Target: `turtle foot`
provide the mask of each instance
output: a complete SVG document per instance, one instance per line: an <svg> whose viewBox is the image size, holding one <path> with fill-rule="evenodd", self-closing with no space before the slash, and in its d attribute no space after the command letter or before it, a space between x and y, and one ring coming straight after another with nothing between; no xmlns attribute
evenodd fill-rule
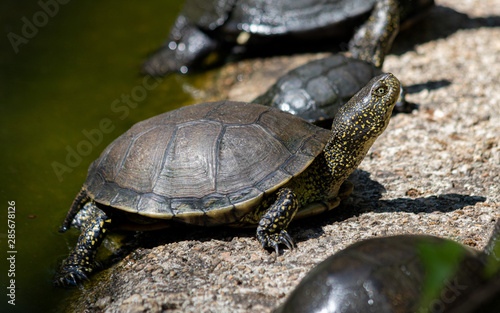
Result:
<svg viewBox="0 0 500 313"><path fill-rule="evenodd" d="M62 267L58 272L54 278L53 285L59 287L71 287L76 286L85 280L88 280L88 277L86 273L90 273L90 269L86 270L81 268L73 267L67 267L69 268Z"/></svg>
<svg viewBox="0 0 500 313"><path fill-rule="evenodd" d="M62 264L54 279L54 285L59 286L75 286L84 280L87 280L89 275L95 268L100 266L94 259L97 249L101 244L107 229L112 220L108 217L105 212L100 209L93 203L89 203L83 211L75 227L82 230L77 243L73 250L68 257ZM83 223L80 226L79 222Z"/></svg>
<svg viewBox="0 0 500 313"><path fill-rule="evenodd" d="M286 230L282 230L278 233L269 233L262 229L257 229L257 237L261 244L263 249L267 247L274 248L277 257L279 254L279 243L286 245L292 251L294 247L294 242L292 238Z"/></svg>
<svg viewBox="0 0 500 313"><path fill-rule="evenodd" d="M263 215L260 220L257 229L257 238L260 242L263 248L267 247L274 248L278 257L279 253L279 249L278 247L280 243L286 245L289 249L293 249L294 245L293 240L286 230L290 222L296 214L298 207L298 200L290 188L282 188L277 193L277 197L275 201Z"/></svg>

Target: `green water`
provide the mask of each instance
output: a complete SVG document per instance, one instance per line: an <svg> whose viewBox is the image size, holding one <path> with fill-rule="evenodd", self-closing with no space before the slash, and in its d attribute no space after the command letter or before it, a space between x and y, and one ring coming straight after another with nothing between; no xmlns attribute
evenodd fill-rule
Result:
<svg viewBox="0 0 500 313"><path fill-rule="evenodd" d="M163 40L182 5L181 1L153 0L139 6L137 1L67 1L43 0L39 2L56 4L45 13L37 1L23 1L5 0L0 4L2 35L0 42L0 120L1 124L0 239L0 280L2 288L0 303L0 312L57 312L59 302L71 292L52 287L51 280L58 265L67 255L75 240L75 234L61 234L57 231L74 197L85 179L88 166L111 141L135 123L148 117L191 103L192 99L181 90L183 81L190 78L171 76L159 82L151 78L146 80L139 74L140 64ZM15 247L8 247L8 217L9 201L15 202L15 214L10 216L15 226ZM15 306L9 304L10 279L15 279ZM124 99L130 96L134 105L128 106ZM34 28L29 26L26 21L33 23Z"/></svg>

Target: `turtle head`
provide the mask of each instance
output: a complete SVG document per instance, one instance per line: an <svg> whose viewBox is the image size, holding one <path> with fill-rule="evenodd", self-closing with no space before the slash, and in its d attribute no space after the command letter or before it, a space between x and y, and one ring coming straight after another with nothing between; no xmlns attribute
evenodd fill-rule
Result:
<svg viewBox="0 0 500 313"><path fill-rule="evenodd" d="M394 107L400 92L400 82L395 76L389 73L375 77L340 109L332 125L332 133L337 137L364 145L364 142L377 137L384 131L387 126Z"/></svg>
<svg viewBox="0 0 500 313"><path fill-rule="evenodd" d="M378 137L386 128L389 122L392 111L397 101L400 91L400 81L393 75L389 73L375 77L341 108L333 121L331 135L330 139L324 149L326 159L334 177L338 181L343 181L352 173L362 160L374 142Z"/></svg>

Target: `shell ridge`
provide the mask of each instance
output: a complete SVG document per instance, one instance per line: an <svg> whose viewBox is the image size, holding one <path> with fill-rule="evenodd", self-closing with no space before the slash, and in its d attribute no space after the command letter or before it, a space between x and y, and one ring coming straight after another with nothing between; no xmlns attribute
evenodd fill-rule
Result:
<svg viewBox="0 0 500 313"><path fill-rule="evenodd" d="M172 134L169 139L169 142L164 147L162 154L161 163L158 169L154 174L153 172L153 176L151 179L151 191L153 191L154 190L160 176L161 169L162 169L165 164L166 160L166 154L176 133L178 127L174 127L174 130Z"/></svg>
<svg viewBox="0 0 500 313"><path fill-rule="evenodd" d="M269 113L269 112L273 112L274 111L270 109L273 107L269 107L269 109L262 112L261 112L251 124L256 124L260 125L260 123L259 122L263 115ZM282 111L280 111L283 113L286 113Z"/></svg>
<svg viewBox="0 0 500 313"><path fill-rule="evenodd" d="M133 137L133 141L130 147L130 149L136 142L140 137L158 128L160 128L164 126L163 123L154 126L137 134ZM152 177L152 182L151 191L153 190L153 186L154 186L153 182L157 179L158 175L158 171L155 173L153 173L154 177ZM120 167L120 171L123 167L123 162L126 160L124 159Z"/></svg>
<svg viewBox="0 0 500 313"><path fill-rule="evenodd" d="M266 180L272 177L275 173L275 172L270 173L264 177L261 181L254 184L253 187L262 192L266 195L271 193L275 191L277 189L285 184L292 179L292 178L296 176L294 175L285 169L285 166L293 159L293 155L292 155L284 162L283 163L278 169L287 174L288 174L289 178L284 181L280 184L275 184L273 187L266 190L263 190L258 186L261 182Z"/></svg>
<svg viewBox="0 0 500 313"><path fill-rule="evenodd" d="M159 127L161 125L155 125L154 127L150 128L139 133L134 136L131 137L129 145L121 160L120 165L118 169L113 178L113 180L117 180L116 179L120 173L128 156L130 152L130 151L138 139L139 138L143 135Z"/></svg>
<svg viewBox="0 0 500 313"><path fill-rule="evenodd" d="M260 124L260 120L265 113L271 113L274 111L272 110L267 110L259 114L259 115L256 119L253 124L254 124L262 130L267 134L275 139L282 144L288 153L292 156L295 154L286 146L286 145L280 137L272 132L267 128ZM284 113L288 114L290 113L282 112L280 113ZM289 114L292 116L294 115Z"/></svg>
<svg viewBox="0 0 500 313"><path fill-rule="evenodd" d="M95 202L103 204L108 206L111 205L112 200L106 201L103 199L98 199L100 198L102 193L105 191L107 186L119 186L118 184L112 181L106 180L105 179L101 187L98 192L94 194L94 199L93 199ZM116 198L117 194L118 193L115 193L112 198L112 199ZM125 211L132 212L130 209L126 209ZM136 191L133 189L132 189L132 190Z"/></svg>
<svg viewBox="0 0 500 313"><path fill-rule="evenodd" d="M284 162L283 163L279 168L279 169L290 176L290 180L295 177L295 174L286 169L286 168L290 163L293 159L294 155L292 155Z"/></svg>
<svg viewBox="0 0 500 313"><path fill-rule="evenodd" d="M220 123L222 124L222 128L220 132L216 141L215 154L214 178L214 190L218 191L218 176L220 168L220 164L221 148L221 143L226 132L227 127L224 123Z"/></svg>
<svg viewBox="0 0 500 313"><path fill-rule="evenodd" d="M216 107L207 112L200 120L209 120L211 121L214 120L207 117L209 116L220 109L222 105L223 106L227 104L225 103L229 102L227 100L225 101L215 101L211 103L219 103ZM206 102L209 103L211 102Z"/></svg>
<svg viewBox="0 0 500 313"><path fill-rule="evenodd" d="M162 169L164 168L167 161L167 157L168 153L169 152L175 137L179 128L179 125L176 125L173 130L172 134L168 143L163 153L161 164L159 168ZM158 174L156 174L153 180L154 181L152 185L152 190L155 190L157 186L159 179L160 175L160 171L158 171Z"/></svg>
<svg viewBox="0 0 500 313"><path fill-rule="evenodd" d="M115 140L104 150L105 154L100 156L98 159L99 161L96 165L95 167L97 168L101 166L101 164L105 158L106 159L109 155L109 153L116 144L117 141Z"/></svg>
<svg viewBox="0 0 500 313"><path fill-rule="evenodd" d="M335 66L335 70L341 67L343 67L347 65L348 63L348 59L345 55L341 54L337 54L337 55L330 56L330 58L335 57L337 57L341 59L341 61L339 65ZM327 74L333 69L329 66L324 66L321 77L322 76L327 76ZM328 59L323 58L325 59L319 59L325 61ZM307 63L306 64L307 66Z"/></svg>
<svg viewBox="0 0 500 313"><path fill-rule="evenodd" d="M128 156L133 145L134 145L135 140L136 139L132 137L132 138L125 153L124 154L121 159L120 164L116 172L113 177L113 180L116 180L122 169L126 159Z"/></svg>
<svg viewBox="0 0 500 313"><path fill-rule="evenodd" d="M93 197L96 198L97 198L100 193L101 193L103 189L102 187L109 182L104 178L103 174L96 169L94 172L94 175L96 175L101 179L103 183L102 183L101 187L97 193L94 193L94 190L92 190L89 188L87 188L87 193L91 195L93 194ZM92 178L92 182L95 182L95 177L93 180ZM90 178L90 175L89 176ZM87 184L87 181L86 182Z"/></svg>

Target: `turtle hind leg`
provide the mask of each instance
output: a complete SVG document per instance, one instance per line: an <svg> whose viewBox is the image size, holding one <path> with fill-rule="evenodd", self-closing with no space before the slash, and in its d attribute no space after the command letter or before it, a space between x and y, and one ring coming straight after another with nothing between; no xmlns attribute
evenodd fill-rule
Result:
<svg viewBox="0 0 500 313"><path fill-rule="evenodd" d="M74 286L86 279L95 267L94 258L99 247L109 226L111 221L104 211L93 205L92 215L88 218L86 225L84 225L75 247L67 259L63 262L54 279L54 285L59 286Z"/></svg>
<svg viewBox="0 0 500 313"><path fill-rule="evenodd" d="M59 230L59 232L63 232L67 231L70 227L75 217L84 205L84 204L90 200L90 197L89 197L85 188L82 188L74 200L64 220L62 225Z"/></svg>
<svg viewBox="0 0 500 313"><path fill-rule="evenodd" d="M260 242L263 248L267 246L275 249L277 257L279 250L278 245L281 243L285 244L289 249L293 249L294 245L293 240L286 230L286 229L298 210L299 205L296 197L292 190L288 188L283 188L278 191L276 200L263 215L260 220L257 229L257 238Z"/></svg>

